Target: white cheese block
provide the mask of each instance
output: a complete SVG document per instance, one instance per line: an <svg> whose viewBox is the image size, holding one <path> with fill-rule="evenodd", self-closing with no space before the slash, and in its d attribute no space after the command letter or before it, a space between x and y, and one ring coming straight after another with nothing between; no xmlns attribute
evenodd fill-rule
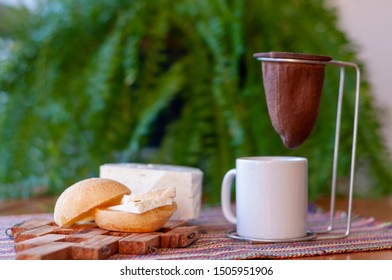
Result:
<svg viewBox="0 0 392 280"><path fill-rule="evenodd" d="M175 200L177 204L177 209L174 213L171 219L191 220L199 217L201 208L202 188L203 173L200 169L189 167L178 166L170 165L152 164L124 163L108 163L100 166L100 177L105 178L112 179L124 184L130 188L134 197L138 194L156 189L171 187L176 188L176 193Z"/></svg>

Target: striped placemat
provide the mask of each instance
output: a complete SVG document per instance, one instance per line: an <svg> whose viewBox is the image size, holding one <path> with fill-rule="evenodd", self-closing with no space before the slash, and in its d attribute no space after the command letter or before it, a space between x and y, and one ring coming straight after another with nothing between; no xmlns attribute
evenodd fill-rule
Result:
<svg viewBox="0 0 392 280"><path fill-rule="evenodd" d="M307 241L282 243L259 243L237 240L227 237L227 231L233 229L233 225L226 222L219 208L212 208L204 211L199 219L191 223L201 226L202 231L201 238L186 248L164 249L158 249L156 254L140 255L131 255L117 254L110 257L110 259L214 259L222 260L227 259L279 259L326 255L331 254L366 251L392 249L392 222L381 222L371 217L353 216L350 235L344 238L320 240L316 239ZM38 214L30 215L0 216L0 259L15 259L14 241L6 233L7 229L20 222L33 219L52 219L52 214ZM310 230L318 231L325 228L329 220L329 213L310 211L309 216ZM346 216L344 212L336 212L335 229L331 235L342 233L346 226Z"/></svg>

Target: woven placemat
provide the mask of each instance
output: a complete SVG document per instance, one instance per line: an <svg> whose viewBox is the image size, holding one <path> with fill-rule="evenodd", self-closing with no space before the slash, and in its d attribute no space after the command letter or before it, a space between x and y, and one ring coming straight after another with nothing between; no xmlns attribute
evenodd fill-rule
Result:
<svg viewBox="0 0 392 280"><path fill-rule="evenodd" d="M228 230L235 228L225 221L219 208L212 208L204 211L199 219L191 223L202 227L201 238L187 248L165 249L158 249L157 254L139 255L129 255L119 254L113 255L110 259L126 260L131 259L214 259L222 260L227 259L280 259L327 255L331 254L392 249L392 222L381 222L371 217L353 216L350 235L344 238L327 240L317 240L283 243L254 243L228 238L226 234ZM20 222L32 219L52 219L52 214L39 214L33 215L0 216L0 259L15 259L14 241L6 233L6 229ZM309 218L310 230L318 231L325 228L329 220L329 213L310 211ZM336 212L335 223L333 234L340 234L346 228L346 216L344 212Z"/></svg>

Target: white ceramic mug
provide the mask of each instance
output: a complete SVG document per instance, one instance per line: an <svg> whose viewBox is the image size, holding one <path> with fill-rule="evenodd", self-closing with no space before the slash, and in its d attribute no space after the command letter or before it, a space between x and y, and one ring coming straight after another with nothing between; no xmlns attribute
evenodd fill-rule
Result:
<svg viewBox="0 0 392 280"><path fill-rule="evenodd" d="M258 239L279 240L301 238L307 236L307 215L308 193L308 166L306 158L296 157L273 156L271 157L245 157L236 159L236 168L227 172L223 179L221 193L221 203L223 214L228 221L236 225L237 234L241 237ZM235 177L236 181L236 217L233 213L231 206L231 187Z"/></svg>

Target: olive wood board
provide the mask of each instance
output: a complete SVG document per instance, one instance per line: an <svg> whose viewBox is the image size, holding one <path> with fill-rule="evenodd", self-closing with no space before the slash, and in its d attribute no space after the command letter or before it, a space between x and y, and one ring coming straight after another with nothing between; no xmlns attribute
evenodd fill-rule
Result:
<svg viewBox="0 0 392 280"><path fill-rule="evenodd" d="M98 227L94 222L83 224L79 224L64 228L59 227L51 220L37 219L33 219L15 225L9 230L9 234L15 241L16 260L23 260L39 259L86 260L93 260L106 259L115 254L143 255L144 254L159 254L159 248L183 248L188 246L200 238L201 231L199 226L190 226L184 221L170 220L159 231L148 233L133 233L105 230Z"/></svg>

